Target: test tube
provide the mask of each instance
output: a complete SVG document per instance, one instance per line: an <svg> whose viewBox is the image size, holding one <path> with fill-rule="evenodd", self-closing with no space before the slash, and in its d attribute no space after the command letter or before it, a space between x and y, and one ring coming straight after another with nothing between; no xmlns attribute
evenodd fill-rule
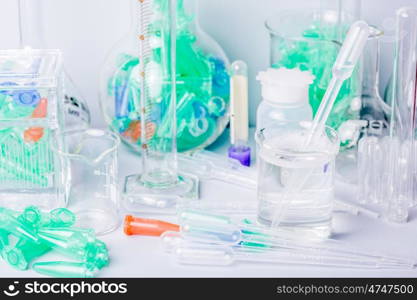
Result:
<svg viewBox="0 0 417 300"><path fill-rule="evenodd" d="M245 62L239 60L232 63L231 68L231 78L230 82L231 88L231 103L230 126L230 132L231 146L228 151L229 157L238 160L242 165L249 166L250 164L250 148L247 143L248 141L248 133L249 129L248 122L248 75L247 66Z"/></svg>

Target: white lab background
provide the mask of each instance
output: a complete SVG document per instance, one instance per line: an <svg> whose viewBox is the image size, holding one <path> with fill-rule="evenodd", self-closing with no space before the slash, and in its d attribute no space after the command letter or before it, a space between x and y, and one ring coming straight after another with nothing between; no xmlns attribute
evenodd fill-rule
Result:
<svg viewBox="0 0 417 300"><path fill-rule="evenodd" d="M83 95L87 100L93 115L93 124L98 127L104 127L105 125L98 107L98 78L100 70L106 55L114 44L126 33L130 25L129 2L135 0L31 0L40 1L43 6L42 20L47 47L61 49L64 53L66 68ZM260 98L260 88L255 79L257 72L268 67L269 59L269 36L264 26L264 21L267 17L286 9L300 9L311 4L310 0L200 0L199 17L201 27L221 44L231 61L238 59L246 60L250 69L250 121L254 126L256 108ZM417 6L417 0L362 0L362 16L366 21L383 29L388 36L394 34L394 17L396 9L403 6ZM16 48L18 44L17 0L0 0L0 48ZM384 89L392 69L392 39L387 38L383 44L382 50L381 91Z"/></svg>
<svg viewBox="0 0 417 300"><path fill-rule="evenodd" d="M106 55L114 44L127 32L130 25L129 2L134 0L31 0L41 2L44 10L41 16L48 48L60 48L64 53L65 65L67 70L88 102L92 113L94 126L105 127L98 105L98 84L99 73ZM269 16L286 9L301 8L309 4L311 0L200 0L200 22L205 31L220 43L231 60L242 59L248 63L250 70L250 106L251 122L254 126L256 107L260 100L259 85L255 80L256 73L268 67L269 63L269 36L264 26L264 20ZM356 270L329 268L306 268L302 266L272 266L244 265L231 268L205 268L179 267L171 264L167 255L163 256L158 248L158 240L154 238L142 238L132 242L130 237L125 236L120 228L116 233L102 237L111 250L112 260L111 267L104 269L100 276L115 277L125 276L138 277L177 276L181 277L232 276L254 277L301 276L315 276L336 277L340 276L401 277L416 277L416 270ZM335 224L335 237L367 249L385 250L400 256L415 257L415 247L417 243L416 226L416 211L410 223L398 225L392 225L363 216L354 216L347 214L338 215ZM393 35L395 9L404 6L417 6L417 0L362 0L362 11L365 20L372 24L383 28L387 35ZM18 44L17 0L0 0L0 48L16 48ZM232 186L209 183L203 187L204 198L217 197L235 197L237 193ZM392 70L392 39L385 39L382 60L382 91ZM136 167L141 163L138 156L124 151L120 158L120 179L129 174L137 172ZM20 272L5 265L0 266L0 277L36 276L34 272ZM346 200L354 200L354 192L351 187L342 186L337 188L337 197ZM256 199L255 191L240 190L239 197L251 199ZM225 152L227 146L224 142L219 152Z"/></svg>

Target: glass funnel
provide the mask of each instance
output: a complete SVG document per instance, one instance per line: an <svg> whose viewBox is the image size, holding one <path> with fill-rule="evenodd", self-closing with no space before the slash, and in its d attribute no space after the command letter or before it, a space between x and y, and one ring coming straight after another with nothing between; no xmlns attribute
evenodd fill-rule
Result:
<svg viewBox="0 0 417 300"><path fill-rule="evenodd" d="M181 46L176 35L178 29L176 25L177 7L176 0L163 1L149 0L144 0L137 3L140 21L137 30L137 44L139 63L131 74L131 83L140 90L139 98L136 97L134 103L140 113L138 125L142 151L142 169L140 174L136 174L126 177L124 189L124 198L126 208L131 211L158 210L162 209L165 213L171 208L175 208L179 201L183 199L194 199L198 197L198 181L192 177L178 174L177 169L177 155L178 107L182 104L177 102L177 91L179 87L176 83L179 79L176 72L181 64L178 60L183 60L177 55L177 51Z"/></svg>
<svg viewBox="0 0 417 300"><path fill-rule="evenodd" d="M300 11L288 11L267 19L266 26L270 34L271 42L270 41L271 51L270 62L273 68L298 68L303 71L309 70L316 78L309 90L309 101L315 115L331 78L332 68L343 40L352 22L356 20L359 16L343 11L345 1L336 1L340 5L336 8L328 8L323 4L327 1L320 1L321 5L317 9ZM331 127L337 130L347 121L359 119L361 87L361 67L357 67L352 77L343 84L327 123ZM353 136L341 142L341 146L348 146Z"/></svg>
<svg viewBox="0 0 417 300"><path fill-rule="evenodd" d="M198 23L197 9L198 1L194 0L178 0L176 8L177 14L176 28L177 32L177 58L176 75L177 103L176 107L177 147L180 152L191 151L203 148L215 141L218 136L222 133L228 123L229 91L228 59L221 48L212 38L202 31ZM138 68L136 29L138 27L135 7L137 1L131 0L132 25L126 36L118 42L107 57L102 70L100 82L100 104L106 121L112 130L119 134L124 142L137 151L141 151L140 122L140 89L135 81L134 76ZM151 47L156 48L160 46L161 40L156 33L151 40ZM154 116L158 116L166 109L162 103L154 109ZM154 6L162 6L163 0L153 0ZM160 11L157 18L166 18L166 12ZM158 92L155 87L154 92Z"/></svg>
<svg viewBox="0 0 417 300"><path fill-rule="evenodd" d="M20 45L21 48L30 47L36 49L46 49L42 27L41 23L43 11L41 5L41 0L18 0ZM83 129L90 127L90 112L86 102L79 92L73 81L64 68L65 86L65 93L63 96L65 116L64 114L66 130Z"/></svg>

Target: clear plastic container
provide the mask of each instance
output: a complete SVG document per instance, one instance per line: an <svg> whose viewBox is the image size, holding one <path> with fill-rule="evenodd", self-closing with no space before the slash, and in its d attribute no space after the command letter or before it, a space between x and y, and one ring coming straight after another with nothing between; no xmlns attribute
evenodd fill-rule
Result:
<svg viewBox="0 0 417 300"><path fill-rule="evenodd" d="M105 234L110 232L117 228L120 222L118 214L119 203L118 170L118 147L120 143L118 136L113 133L97 129L72 131L64 133L64 137L65 149L56 151L61 158L66 167L67 172L65 181L66 185L66 197L69 204L68 208L74 212L77 217L76 226L84 228L90 228L94 229L97 235Z"/></svg>
<svg viewBox="0 0 417 300"><path fill-rule="evenodd" d="M46 210L65 206L63 171L59 158L51 150L51 145L62 147L61 134L63 119L63 83L62 58L59 50L44 50L20 49L18 50L0 50L0 206L16 209L21 209L29 205L35 205Z"/></svg>
<svg viewBox="0 0 417 300"><path fill-rule="evenodd" d="M228 73L229 62L223 50L210 36L203 32L198 23L197 0L177 0L177 75L176 79L177 91L177 141L178 151L183 152L201 149L214 142L224 130L229 120L228 116L230 97L230 77ZM140 126L140 89L136 77L138 73L138 56L139 42L137 38L139 25L136 5L137 1L131 0L132 26L124 38L117 42L105 61L101 74L100 85L100 104L106 121L111 129L120 135L121 140L137 151L141 151ZM157 11L156 19L152 20L157 27L162 21L157 19L167 17L166 1L158 0L151 0L149 4L150 10ZM156 31L151 41L152 50L158 52L163 45L163 38ZM155 105L154 118L159 118L165 107ZM164 91L163 96L168 97L168 93ZM158 94L157 88L151 90ZM156 71L155 76L159 75Z"/></svg>
<svg viewBox="0 0 417 300"><path fill-rule="evenodd" d="M330 236L334 194L334 161L339 149L339 140L335 131L327 126L326 131L326 136L323 136L306 149L304 145L308 133L308 129L295 122L262 129L256 135L258 171L258 221L262 224L270 226L277 211L286 206L285 201L289 203L283 214L280 226L293 232L314 231L316 235L326 237ZM288 191L292 178L300 174L299 178L303 178L302 174L312 173L305 182L300 183L301 187L292 194Z"/></svg>
<svg viewBox="0 0 417 300"><path fill-rule="evenodd" d="M270 68L265 72L260 72L256 78L262 83L262 100L257 109L257 122L256 124L257 130L267 127L272 126L277 123L282 122L311 121L313 117L312 109L309 103L309 85L313 83L314 79L310 72L297 69L285 69L287 68L274 69Z"/></svg>

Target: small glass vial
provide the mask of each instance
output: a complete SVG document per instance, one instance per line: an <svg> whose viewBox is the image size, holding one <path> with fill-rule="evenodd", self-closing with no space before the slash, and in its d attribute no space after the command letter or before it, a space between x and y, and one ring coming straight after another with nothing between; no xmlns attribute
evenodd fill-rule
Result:
<svg viewBox="0 0 417 300"><path fill-rule="evenodd" d="M267 71L258 73L257 80L261 81L262 89L262 100L257 111L257 131L281 122L311 121L313 116L312 108L309 103L309 87L313 82L315 78L309 71L302 71L298 69L291 69L283 68L277 69L269 68Z"/></svg>

